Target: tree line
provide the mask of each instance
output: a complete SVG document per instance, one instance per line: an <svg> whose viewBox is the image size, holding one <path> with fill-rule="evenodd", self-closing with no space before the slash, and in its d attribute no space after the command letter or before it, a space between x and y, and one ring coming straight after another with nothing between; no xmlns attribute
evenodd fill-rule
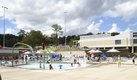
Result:
<svg viewBox="0 0 137 80"><path fill-rule="evenodd" d="M44 35L41 31L33 30L29 31L31 32L26 32L26 31L21 29L17 34L19 35L17 36L18 35L9 34L5 34L5 46L8 47L12 47L15 43L20 42L26 43L27 44L33 47L33 48L37 46L41 46L43 42L44 43L45 43L46 46L54 45L55 46L60 45L64 45L65 41L65 37L63 36L64 37L60 37L58 36L63 34L62 27L60 25L56 24L52 25L51 27L53 31L53 33L50 37L45 34ZM75 40L79 40L79 36L75 35L71 35L73 36L67 36L67 43L66 41L67 45L71 46L74 45L78 45L74 43ZM2 47L3 43L3 34L0 34L0 44Z"/></svg>
<svg viewBox="0 0 137 80"><path fill-rule="evenodd" d="M46 47L47 46L55 45L53 46L64 45L65 43L65 36L62 37L58 36L63 34L62 27L60 25L56 24L52 25L51 27L53 31L53 32L50 37L45 34L44 35L41 31L33 30L29 31L31 32L24 32L26 31L21 29L18 33L17 32L18 36L17 35L9 34L5 34L5 46L8 47L12 47L15 43L20 42L26 43L27 44L33 47L33 48L37 46L41 46L43 42L44 44L45 42ZM66 42L67 40L66 44L70 46L77 45L78 45L77 41L80 39L80 35L70 35L72 36L67 36L66 39L67 39ZM3 44L3 34L0 34L0 46L4 45ZM120 34L116 32L114 32L110 34L112 35L110 36L114 36ZM82 35L93 35L93 33L89 32L91 33L81 34ZM105 32L101 33L96 33L99 34L105 34Z"/></svg>

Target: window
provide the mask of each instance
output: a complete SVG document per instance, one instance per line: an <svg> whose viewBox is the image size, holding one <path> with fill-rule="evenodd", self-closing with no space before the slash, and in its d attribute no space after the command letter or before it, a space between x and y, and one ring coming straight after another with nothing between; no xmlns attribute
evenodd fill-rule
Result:
<svg viewBox="0 0 137 80"><path fill-rule="evenodd" d="M133 37L137 37L137 32L134 32L133 35Z"/></svg>
<svg viewBox="0 0 137 80"><path fill-rule="evenodd" d="M137 37L137 35L133 35L133 37Z"/></svg>
<svg viewBox="0 0 137 80"><path fill-rule="evenodd" d="M133 44L137 44L137 39L133 39Z"/></svg>
<svg viewBox="0 0 137 80"><path fill-rule="evenodd" d="M115 44L117 45L121 44L121 40L115 40Z"/></svg>

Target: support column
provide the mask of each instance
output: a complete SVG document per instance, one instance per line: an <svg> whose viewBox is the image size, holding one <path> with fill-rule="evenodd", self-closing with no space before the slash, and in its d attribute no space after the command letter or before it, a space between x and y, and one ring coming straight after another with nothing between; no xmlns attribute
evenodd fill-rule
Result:
<svg viewBox="0 0 137 80"><path fill-rule="evenodd" d="M134 46L132 44L132 53L134 53Z"/></svg>

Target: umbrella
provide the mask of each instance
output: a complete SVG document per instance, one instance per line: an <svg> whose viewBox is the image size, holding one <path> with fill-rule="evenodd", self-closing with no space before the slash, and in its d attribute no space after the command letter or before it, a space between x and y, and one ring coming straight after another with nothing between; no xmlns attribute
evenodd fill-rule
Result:
<svg viewBox="0 0 137 80"><path fill-rule="evenodd" d="M111 49L106 52L113 52L111 53L115 52L117 52L115 53L121 52L116 49Z"/></svg>

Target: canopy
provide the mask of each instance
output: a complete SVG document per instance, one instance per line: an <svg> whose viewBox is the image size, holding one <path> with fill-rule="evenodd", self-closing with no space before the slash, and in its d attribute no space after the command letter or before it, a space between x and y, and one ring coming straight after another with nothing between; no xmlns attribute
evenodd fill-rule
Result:
<svg viewBox="0 0 137 80"><path fill-rule="evenodd" d="M37 53L44 53L42 52L49 53L55 53L53 50L49 49L45 49L43 50L41 49L36 52Z"/></svg>
<svg viewBox="0 0 137 80"><path fill-rule="evenodd" d="M99 50L95 50L95 53L101 53L103 52Z"/></svg>
<svg viewBox="0 0 137 80"><path fill-rule="evenodd" d="M91 49L93 50L88 51L88 53L101 53L103 52L97 49L98 50Z"/></svg>
<svg viewBox="0 0 137 80"><path fill-rule="evenodd" d="M81 48L83 49L81 50L91 50L86 46L85 46Z"/></svg>
<svg viewBox="0 0 137 80"><path fill-rule="evenodd" d="M39 50L38 51L37 50L35 54L43 54L43 52Z"/></svg>
<svg viewBox="0 0 137 80"><path fill-rule="evenodd" d="M0 48L3 48L2 44L1 46L0 44Z"/></svg>
<svg viewBox="0 0 137 80"><path fill-rule="evenodd" d="M29 51L25 52L22 54L31 54L31 52Z"/></svg>
<svg viewBox="0 0 137 80"><path fill-rule="evenodd" d="M92 53L90 54L95 53L95 51L93 48L92 50L88 51L88 53Z"/></svg>
<svg viewBox="0 0 137 80"><path fill-rule="evenodd" d="M106 52L121 52L116 49L111 49Z"/></svg>

